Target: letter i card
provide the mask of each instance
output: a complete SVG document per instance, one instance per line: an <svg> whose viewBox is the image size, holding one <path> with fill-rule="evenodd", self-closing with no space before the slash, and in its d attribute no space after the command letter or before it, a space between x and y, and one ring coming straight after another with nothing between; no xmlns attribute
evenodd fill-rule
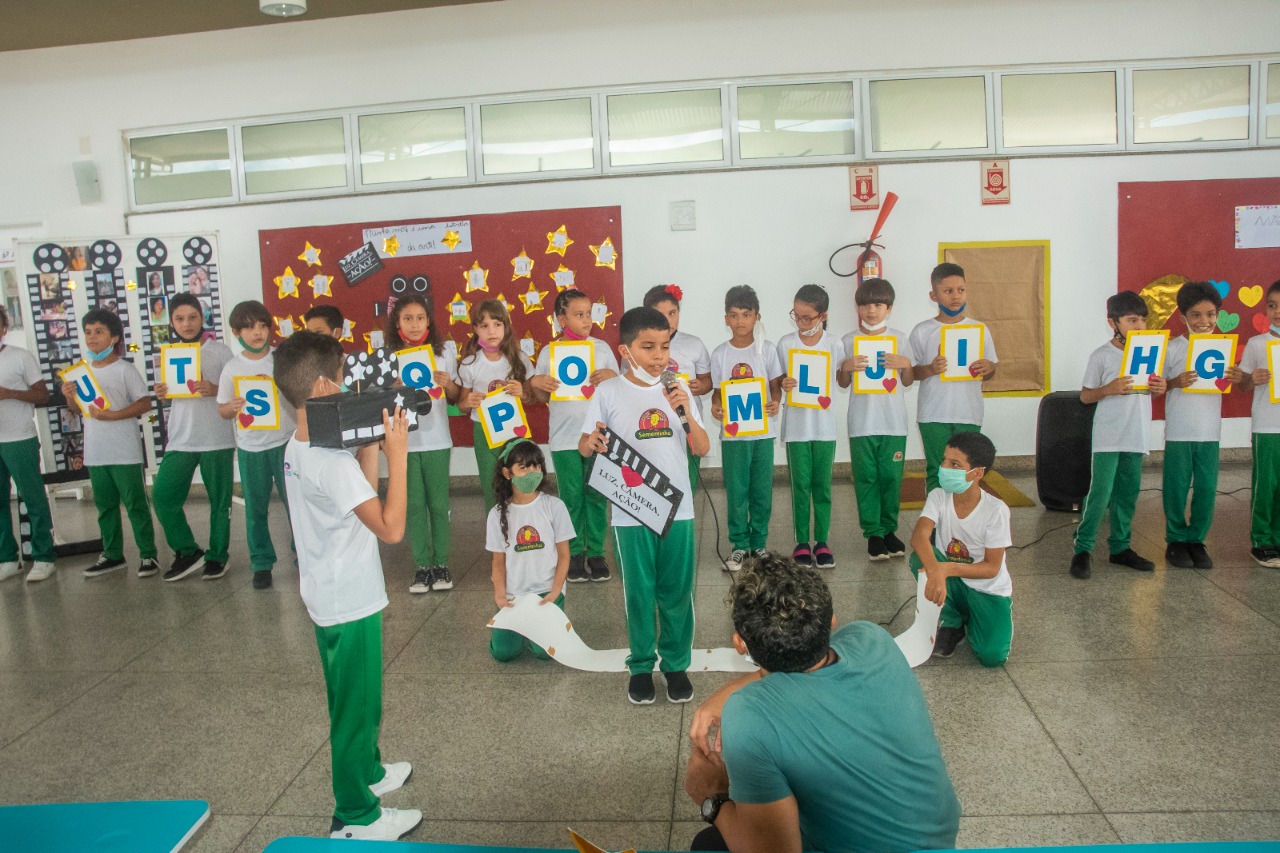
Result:
<svg viewBox="0 0 1280 853"><path fill-rule="evenodd" d="M163 345L160 352L162 382L168 386L167 397L171 399L199 397L200 393L195 390L196 383L201 380L201 357L202 343L179 343Z"/></svg>
<svg viewBox="0 0 1280 853"><path fill-rule="evenodd" d="M983 326L976 324L943 325L940 338L940 353L947 361L947 367L939 377L940 381L980 381L980 376L973 370L972 363L983 358L985 343Z"/></svg>
<svg viewBox="0 0 1280 853"><path fill-rule="evenodd" d="M1135 377L1130 390L1149 392L1149 377L1154 376L1161 376L1168 344L1169 329L1132 331L1128 333L1122 360L1120 375Z"/></svg>
<svg viewBox="0 0 1280 853"><path fill-rule="evenodd" d="M237 428L243 430L271 430L280 428L280 407L278 390L272 378L264 376L241 376L233 378L235 395L246 402L237 415Z"/></svg>

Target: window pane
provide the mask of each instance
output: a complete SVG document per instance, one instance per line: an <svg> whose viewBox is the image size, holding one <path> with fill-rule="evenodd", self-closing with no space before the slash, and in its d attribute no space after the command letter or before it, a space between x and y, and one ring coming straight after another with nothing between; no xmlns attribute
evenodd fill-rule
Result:
<svg viewBox="0 0 1280 853"><path fill-rule="evenodd" d="M129 140L129 146L135 202L140 205L233 197L233 190L228 132L224 129L211 130L146 137L135 137Z"/></svg>
<svg viewBox="0 0 1280 853"><path fill-rule="evenodd" d="M242 128L242 142L247 193L254 194L345 187L347 183L345 136L342 118L323 119L247 127Z"/></svg>
<svg viewBox="0 0 1280 853"><path fill-rule="evenodd" d="M739 148L742 159L845 155L854 155L855 130L852 83L843 82L830 83L741 87L737 89Z"/></svg>
<svg viewBox="0 0 1280 853"><path fill-rule="evenodd" d="M1248 135L1250 83L1248 66L1206 68L1134 70L1133 78L1134 143L1186 142L1247 139Z"/></svg>
<svg viewBox="0 0 1280 853"><path fill-rule="evenodd" d="M870 83L871 117L874 150L878 152L987 148L985 86L984 77L959 77L877 81Z"/></svg>
<svg viewBox="0 0 1280 853"><path fill-rule="evenodd" d="M1116 79L1114 71L1081 73L1003 75L1001 81L1003 144L1009 147L1091 145L1115 144L1117 140Z"/></svg>
<svg viewBox="0 0 1280 853"><path fill-rule="evenodd" d="M608 96L608 149L611 166L625 166L716 161L724 160L721 93L719 89L619 95Z"/></svg>
<svg viewBox="0 0 1280 853"><path fill-rule="evenodd" d="M590 98L576 98L560 100L481 105L481 142L482 172L487 175L590 169L594 167L594 138Z"/></svg>
<svg viewBox="0 0 1280 853"><path fill-rule="evenodd" d="M358 120L361 178L363 184L376 184L467 177L465 110L461 107L454 108L359 116Z"/></svg>
<svg viewBox="0 0 1280 853"><path fill-rule="evenodd" d="M1280 138L1280 63L1268 64L1265 116L1264 124L1266 138Z"/></svg>

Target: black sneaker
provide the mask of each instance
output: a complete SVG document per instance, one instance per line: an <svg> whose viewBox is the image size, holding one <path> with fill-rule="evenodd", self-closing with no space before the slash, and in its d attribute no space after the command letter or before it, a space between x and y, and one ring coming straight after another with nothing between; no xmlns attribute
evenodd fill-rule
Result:
<svg viewBox="0 0 1280 853"><path fill-rule="evenodd" d="M1169 542L1166 547L1165 558L1167 564L1179 568L1193 568L1193 562L1189 552L1188 544L1184 542Z"/></svg>
<svg viewBox="0 0 1280 853"><path fill-rule="evenodd" d="M264 590L272 588L273 584L272 571L268 570L265 571L253 572L253 588L256 590Z"/></svg>
<svg viewBox="0 0 1280 853"><path fill-rule="evenodd" d="M1080 579L1087 579L1091 577L1091 555L1087 552L1076 552L1071 560L1070 571L1071 576Z"/></svg>
<svg viewBox="0 0 1280 853"><path fill-rule="evenodd" d="M1109 561L1113 564L1125 566L1138 571L1149 572L1155 569L1154 563L1140 556L1129 547L1123 551L1116 553L1110 555Z"/></svg>
<svg viewBox="0 0 1280 853"><path fill-rule="evenodd" d="M643 673L630 676L628 691L628 699L632 704L641 705L654 704L656 695L652 673Z"/></svg>
<svg viewBox="0 0 1280 853"><path fill-rule="evenodd" d="M611 572L603 556L587 557L587 569L590 574L590 579L594 582L602 582L611 580Z"/></svg>
<svg viewBox="0 0 1280 853"><path fill-rule="evenodd" d="M1214 564L1207 551L1203 543L1187 543L1187 549L1195 569L1212 569Z"/></svg>
<svg viewBox="0 0 1280 853"><path fill-rule="evenodd" d="M1266 547L1253 547L1250 552L1251 556L1256 563L1261 566L1271 568L1280 568L1280 549L1268 546Z"/></svg>
<svg viewBox="0 0 1280 853"><path fill-rule="evenodd" d="M939 627L936 637L932 656L936 658L945 659L952 656L961 642L965 639L965 632L964 628Z"/></svg>
<svg viewBox="0 0 1280 853"><path fill-rule="evenodd" d="M169 570L165 572L162 579L167 582L180 580L205 566L204 551L199 549L184 555L176 555Z"/></svg>
<svg viewBox="0 0 1280 853"><path fill-rule="evenodd" d="M138 578L144 578L152 576L158 573L160 568L158 562L155 558L146 558L141 560L137 572Z"/></svg>
<svg viewBox="0 0 1280 853"><path fill-rule="evenodd" d="M84 576L88 578L93 578L100 577L108 572L113 572L124 565L124 560L108 560L104 553L95 564L84 570Z"/></svg>
<svg viewBox="0 0 1280 853"><path fill-rule="evenodd" d="M567 579L568 582L578 583L591 581L591 574L586 567L586 560L585 555L580 554L578 555L571 555Z"/></svg>
<svg viewBox="0 0 1280 853"><path fill-rule="evenodd" d="M420 566L416 569L413 581L409 588L410 594L421 594L429 592L431 588L431 571L430 567Z"/></svg>
<svg viewBox="0 0 1280 853"><path fill-rule="evenodd" d="M906 552L906 546L894 533L890 533L883 537L886 548L890 556L895 557L905 556Z"/></svg>
<svg viewBox="0 0 1280 853"><path fill-rule="evenodd" d="M691 701L693 694L693 687L685 671L678 672L664 673L664 678L666 685L667 697L670 703L685 703Z"/></svg>
<svg viewBox="0 0 1280 853"><path fill-rule="evenodd" d="M808 543L798 543L793 550L792 559L797 565L804 567L812 567L814 563L813 553Z"/></svg>
<svg viewBox="0 0 1280 853"><path fill-rule="evenodd" d="M453 589L453 583L450 572L447 566L441 565L431 568L431 587L432 591L446 591Z"/></svg>
<svg viewBox="0 0 1280 853"><path fill-rule="evenodd" d="M205 561L201 579L207 581L218 579L224 576L228 570L228 564L216 561Z"/></svg>
<svg viewBox="0 0 1280 853"><path fill-rule="evenodd" d="M814 552L814 558L816 567L822 569L833 569L836 565L834 555L825 541L820 541L815 543Z"/></svg>
<svg viewBox="0 0 1280 853"><path fill-rule="evenodd" d="M884 537L874 536L868 539L867 553L870 561L883 561L889 559L890 554Z"/></svg>

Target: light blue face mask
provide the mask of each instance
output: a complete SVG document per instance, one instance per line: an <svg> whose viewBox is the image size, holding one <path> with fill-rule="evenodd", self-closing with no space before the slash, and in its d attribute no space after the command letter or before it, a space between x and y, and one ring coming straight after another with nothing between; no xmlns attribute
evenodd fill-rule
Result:
<svg viewBox="0 0 1280 853"><path fill-rule="evenodd" d="M965 311L967 307L967 302L961 305L958 309L952 310L944 306L939 303L939 309L946 315L950 317L954 317L962 315Z"/></svg>
<svg viewBox="0 0 1280 853"><path fill-rule="evenodd" d="M1280 326L1270 325L1270 330L1273 335L1280 337Z"/></svg>
<svg viewBox="0 0 1280 853"><path fill-rule="evenodd" d="M961 494L965 492L974 484L967 479L969 471L949 468L938 468L938 483L943 490L951 494Z"/></svg>
<svg viewBox="0 0 1280 853"><path fill-rule="evenodd" d="M94 352L86 346L86 353L90 361L95 363L100 362L107 358L114 352L115 348L114 346L109 346L100 352Z"/></svg>

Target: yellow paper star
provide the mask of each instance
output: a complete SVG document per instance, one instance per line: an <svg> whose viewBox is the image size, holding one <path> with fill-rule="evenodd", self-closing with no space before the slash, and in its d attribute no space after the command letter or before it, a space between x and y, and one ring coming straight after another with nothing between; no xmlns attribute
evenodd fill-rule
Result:
<svg viewBox="0 0 1280 853"><path fill-rule="evenodd" d="M540 346L539 342L534 338L530 332L526 332L520 342L522 351L529 357L531 361L536 361Z"/></svg>
<svg viewBox="0 0 1280 853"><path fill-rule="evenodd" d="M128 352L135 353L139 351L139 345L136 343L130 343L128 346Z"/></svg>
<svg viewBox="0 0 1280 853"><path fill-rule="evenodd" d="M339 340L342 341L354 341L355 324L352 320L344 319L344 325Z"/></svg>
<svg viewBox="0 0 1280 853"><path fill-rule="evenodd" d="M321 274L316 274L310 279L309 283L313 290L313 297L326 296L332 296L331 285L333 278L329 276Z"/></svg>
<svg viewBox="0 0 1280 853"><path fill-rule="evenodd" d="M596 257L595 265L598 267L607 267L611 269L616 269L616 262L619 255L614 248L610 237L606 237L604 241L599 245L589 245L589 248Z"/></svg>
<svg viewBox="0 0 1280 853"><path fill-rule="evenodd" d="M553 337L557 337L562 334L563 330L555 314L553 313L548 313L547 319L552 331Z"/></svg>
<svg viewBox="0 0 1280 853"><path fill-rule="evenodd" d="M521 253L509 261L513 267L513 271L512 282L522 278L532 278L532 271L535 263L527 254L523 247Z"/></svg>
<svg viewBox="0 0 1280 853"><path fill-rule="evenodd" d="M312 265L317 266L321 266L320 254L321 250L315 247L307 240L303 252L296 258L306 262L308 266Z"/></svg>
<svg viewBox="0 0 1280 853"><path fill-rule="evenodd" d="M126 282L125 289L131 291L137 289L137 285L136 281L130 281Z"/></svg>
<svg viewBox="0 0 1280 853"><path fill-rule="evenodd" d="M441 242L445 244L451 252L454 250L461 241L459 233L455 231L446 230L446 233Z"/></svg>
<svg viewBox="0 0 1280 853"><path fill-rule="evenodd" d="M386 255L394 257L397 253L400 246L397 236L393 234L391 237L384 239L383 252Z"/></svg>
<svg viewBox="0 0 1280 853"><path fill-rule="evenodd" d="M290 266L287 266L284 273L274 278L274 283L279 287L279 298L291 297L298 298L298 290L299 280L294 274Z"/></svg>
<svg viewBox="0 0 1280 853"><path fill-rule="evenodd" d="M537 310L541 310L545 308L543 301L548 292L544 291L538 291L533 283L530 281L529 290L525 293L520 295L519 299L524 306L524 313L527 314Z"/></svg>
<svg viewBox="0 0 1280 853"><path fill-rule="evenodd" d="M556 253L563 257L567 249L574 241L568 237L566 226L562 224L556 231L547 233L548 245L546 254Z"/></svg>
<svg viewBox="0 0 1280 853"><path fill-rule="evenodd" d="M277 334L282 338L286 338L292 335L295 330L295 325L293 320L289 314L282 317L273 317L277 330Z"/></svg>
<svg viewBox="0 0 1280 853"><path fill-rule="evenodd" d="M489 274L489 270L480 267L478 260L475 260L470 269L464 271L464 278L466 282L465 292L480 291L489 291L487 281Z"/></svg>
<svg viewBox="0 0 1280 853"><path fill-rule="evenodd" d="M549 274L556 286L558 293L575 286L575 272L561 264L555 272Z"/></svg>
<svg viewBox="0 0 1280 853"><path fill-rule="evenodd" d="M381 332L377 330L373 332L367 333L363 335L368 353L372 354L374 350L382 347L384 343ZM373 340L376 336L378 341Z"/></svg>
<svg viewBox="0 0 1280 853"><path fill-rule="evenodd" d="M469 324L470 318L470 303L463 299L461 293L456 292L452 300L449 304L450 318L450 325L457 323Z"/></svg>
<svg viewBox="0 0 1280 853"><path fill-rule="evenodd" d="M601 299L592 305L592 315L591 313L593 323L603 330L605 326L607 318L612 315L603 297Z"/></svg>
<svg viewBox="0 0 1280 853"><path fill-rule="evenodd" d="M511 306L505 295L500 293L497 297L495 301L499 302L507 312L509 315L511 312Z"/></svg>

